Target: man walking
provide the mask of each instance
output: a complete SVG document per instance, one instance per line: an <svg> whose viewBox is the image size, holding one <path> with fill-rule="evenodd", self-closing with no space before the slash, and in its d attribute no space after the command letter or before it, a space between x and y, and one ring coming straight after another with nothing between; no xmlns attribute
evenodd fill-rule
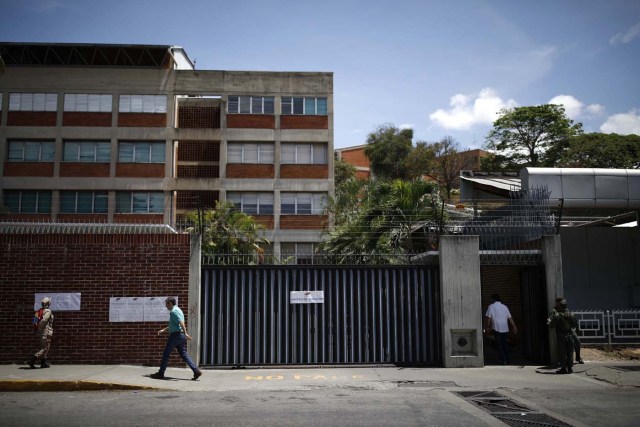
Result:
<svg viewBox="0 0 640 427"><path fill-rule="evenodd" d="M160 368L158 372L151 375L151 378L158 379L164 379L164 373L168 365L169 360L172 350L176 348L181 357L192 370L194 375L192 380L196 380L202 375L202 371L198 368L188 355L186 347L187 340L193 339L187 332L184 320L184 315L182 311L177 305L175 297L170 297L165 300L166 308L170 311L169 326L158 331L158 335L168 331L169 335L166 346L164 351Z"/></svg>
<svg viewBox="0 0 640 427"><path fill-rule="evenodd" d="M49 368L50 366L47 359L51 344L53 333L53 323L54 317L50 308L51 300L49 297L44 297L41 303L42 309L42 317L39 322L37 332L40 346L40 350L33 354L32 354L30 359L27 363L32 369L37 367L35 365L37 361L40 361L40 368Z"/></svg>
<svg viewBox="0 0 640 427"><path fill-rule="evenodd" d="M548 321L549 327L555 329L557 348L557 353L561 368L556 372L559 374L568 374L573 373L572 367L573 365L573 355L574 345L572 329L576 327L577 323L574 316L567 308L567 301L563 298L556 298L556 305L552 311Z"/></svg>
<svg viewBox="0 0 640 427"><path fill-rule="evenodd" d="M517 328L512 318L509 310L507 306L501 303L499 294L493 294L492 299L493 303L488 308L485 315L486 319L486 330L492 329L493 331L497 348L502 364L506 365L510 363L510 357L507 342L507 338L509 331L509 323L511 326L514 334L517 334Z"/></svg>

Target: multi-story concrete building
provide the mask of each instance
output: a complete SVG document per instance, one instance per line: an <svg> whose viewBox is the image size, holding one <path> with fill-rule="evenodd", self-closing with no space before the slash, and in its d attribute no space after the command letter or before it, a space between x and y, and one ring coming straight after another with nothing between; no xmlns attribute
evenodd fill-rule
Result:
<svg viewBox="0 0 640 427"><path fill-rule="evenodd" d="M324 211L327 196L333 191L333 97L333 74L328 72L262 72L197 70L181 47L157 45L112 45L0 43L0 200L5 218L29 221L179 223L187 211L212 208L217 200L228 200L266 226L274 253L309 253L330 222Z"/></svg>

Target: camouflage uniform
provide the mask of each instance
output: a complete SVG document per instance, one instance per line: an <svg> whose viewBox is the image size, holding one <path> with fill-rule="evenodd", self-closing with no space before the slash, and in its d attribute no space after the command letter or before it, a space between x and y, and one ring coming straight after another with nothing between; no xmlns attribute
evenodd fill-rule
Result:
<svg viewBox="0 0 640 427"><path fill-rule="evenodd" d="M557 341L557 352L560 363L561 369L558 373L572 373L574 344L573 337L573 328L577 327L577 323L574 315L568 310L558 307L553 309L548 320L549 327L555 329Z"/></svg>
<svg viewBox="0 0 640 427"><path fill-rule="evenodd" d="M39 322L37 331L40 350L34 353L27 363L33 368L35 368L35 362L40 361L41 368L46 368L50 367L47 360L48 353L50 349L53 333L53 326L54 316L52 312L49 308L49 304L45 305L43 300L43 315L41 321Z"/></svg>

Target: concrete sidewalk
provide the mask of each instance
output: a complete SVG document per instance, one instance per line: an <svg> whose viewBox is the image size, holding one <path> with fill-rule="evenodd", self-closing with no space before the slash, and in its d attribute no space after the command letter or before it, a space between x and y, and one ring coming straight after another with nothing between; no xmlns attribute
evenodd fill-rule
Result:
<svg viewBox="0 0 640 427"><path fill-rule="evenodd" d="M611 387L640 387L640 363L589 363L575 366L573 375L556 375L554 370L536 366L489 366L482 368L456 369L432 368L407 368L391 366L363 367L312 367L225 369L206 369L198 381L191 381L192 374L189 369L169 368L163 381L149 378L158 368L126 365L55 365L48 369L31 369L27 366L13 365L0 365L0 391L29 391L122 390L140 389L145 390L210 391L219 392L249 390L300 390L321 387L346 387L379 390L402 387L439 388L449 390L516 390L520 389L549 390L593 390Z"/></svg>

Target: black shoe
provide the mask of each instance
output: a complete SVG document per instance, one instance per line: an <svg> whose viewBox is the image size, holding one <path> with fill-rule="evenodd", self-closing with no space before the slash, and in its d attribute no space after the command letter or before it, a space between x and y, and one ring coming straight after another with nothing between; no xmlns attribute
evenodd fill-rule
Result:
<svg viewBox="0 0 640 427"><path fill-rule="evenodd" d="M555 372L558 374L566 374L569 372L564 368L561 369Z"/></svg>
<svg viewBox="0 0 640 427"><path fill-rule="evenodd" d="M34 369L36 368L35 364L36 362L36 357L32 355L28 362L27 363L30 367L30 368Z"/></svg>
<svg viewBox="0 0 640 427"><path fill-rule="evenodd" d="M567 372L569 373L567 374L573 374L573 372L572 368L569 368Z"/></svg>
<svg viewBox="0 0 640 427"><path fill-rule="evenodd" d="M151 374L150 377L154 379L164 379L165 377L163 373L157 372L158 373Z"/></svg>
<svg viewBox="0 0 640 427"><path fill-rule="evenodd" d="M202 371L200 370L198 370L194 372L194 376L193 376L192 380L196 381L202 374Z"/></svg>
<svg viewBox="0 0 640 427"><path fill-rule="evenodd" d="M576 363L580 364L584 364L585 363L581 358L577 358L579 359L576 359Z"/></svg>
<svg viewBox="0 0 640 427"><path fill-rule="evenodd" d="M50 368L51 366L47 361L46 359L42 359L40 366L40 368Z"/></svg>

